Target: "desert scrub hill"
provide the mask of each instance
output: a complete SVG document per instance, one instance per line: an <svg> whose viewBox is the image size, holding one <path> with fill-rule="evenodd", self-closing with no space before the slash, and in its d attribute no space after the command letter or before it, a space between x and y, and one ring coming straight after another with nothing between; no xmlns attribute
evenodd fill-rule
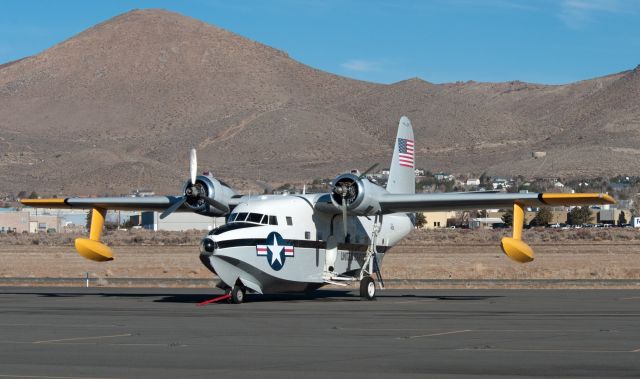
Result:
<svg viewBox="0 0 640 379"><path fill-rule="evenodd" d="M529 244L557 243L568 244L600 243L625 244L640 244L640 231L627 228L588 228L564 230L545 228L524 229L523 238ZM488 230L453 229L424 230L416 229L405 238L398 246L405 246L418 247L422 245L480 244L484 245L499 244L502 237L511 235L511 229ZM103 234L102 241L108 245L115 246L156 245L174 245L197 246L207 232L202 230L191 230L182 232L174 231L154 231L135 229L137 230L120 230L114 231L106 230ZM0 245L67 246L73 246L75 238L87 236L85 234L67 233L49 233L27 234L4 233L0 235Z"/></svg>
<svg viewBox="0 0 640 379"><path fill-rule="evenodd" d="M112 246L159 245L157 246L168 245L198 245L201 239L206 235L207 231L193 230L177 232L175 231L153 231L136 229L138 230L118 230L114 231L104 230L101 240L106 244ZM72 233L47 233L27 234L5 233L0 235L0 245L14 245L73 246L75 238L87 238L87 233L82 234Z"/></svg>
<svg viewBox="0 0 640 379"><path fill-rule="evenodd" d="M0 192L18 192L27 189L46 194L75 195L128 193L139 185L160 193L176 193L187 170L189 149L196 146L202 166L237 188L264 177L274 182L291 182L317 177L330 177L350 169L367 167L373 162L389 162L399 118L406 114L415 128L417 166L437 172L486 172L491 175L548 174L550 166L555 176L572 178L639 174L640 134L640 68L564 85L544 85L514 81L502 83L463 82L435 84L416 78L389 84L370 83L342 77L310 67L283 52L231 32L173 12L149 9L130 11L99 24L36 55L0 67ZM546 151L545 160L531 158L534 151Z"/></svg>

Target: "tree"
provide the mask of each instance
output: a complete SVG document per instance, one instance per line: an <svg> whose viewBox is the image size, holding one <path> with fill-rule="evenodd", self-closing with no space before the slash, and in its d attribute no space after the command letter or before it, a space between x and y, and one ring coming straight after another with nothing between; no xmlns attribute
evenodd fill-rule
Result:
<svg viewBox="0 0 640 379"><path fill-rule="evenodd" d="M513 209L508 209L503 215L501 218L502 218L503 222L509 226L512 226L513 224Z"/></svg>
<svg viewBox="0 0 640 379"><path fill-rule="evenodd" d="M34 191L33 190L29 196L29 199L38 199L38 194Z"/></svg>
<svg viewBox="0 0 640 379"><path fill-rule="evenodd" d="M567 222L572 225L580 225L588 223L591 219L591 213L588 207L585 206L581 207L575 207L568 213Z"/></svg>
<svg viewBox="0 0 640 379"><path fill-rule="evenodd" d="M424 214L425 213L419 212L417 213L416 214L416 227L418 228L422 228L426 223L427 220Z"/></svg>
<svg viewBox="0 0 640 379"><path fill-rule="evenodd" d="M512 227L513 225L514 216L513 209L511 208L507 210L506 211L501 218L505 224ZM522 221L523 227L524 225L524 217Z"/></svg>
<svg viewBox="0 0 640 379"><path fill-rule="evenodd" d="M89 230L91 225L91 221L92 215L93 210L91 210L87 213L86 220L86 229Z"/></svg>
<svg viewBox="0 0 640 379"><path fill-rule="evenodd" d="M534 226L546 226L550 223L552 219L552 215L548 208L540 208L536 215L531 221L529 225Z"/></svg>
<svg viewBox="0 0 640 379"><path fill-rule="evenodd" d="M618 218L618 225L622 225L627 223L627 220L624 211L621 211Z"/></svg>

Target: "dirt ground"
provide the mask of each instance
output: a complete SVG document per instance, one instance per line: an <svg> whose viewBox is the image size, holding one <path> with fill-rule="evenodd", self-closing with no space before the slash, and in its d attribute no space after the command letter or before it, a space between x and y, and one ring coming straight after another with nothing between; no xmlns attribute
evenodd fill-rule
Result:
<svg viewBox="0 0 640 379"><path fill-rule="evenodd" d="M640 233L634 230L616 230L582 232L578 230L558 231L526 231L525 236L536 253L536 258L533 262L522 264L512 261L502 253L498 240L509 231L439 231L435 232L417 231L385 255L381 273L387 279L484 280L494 279L520 281L546 279L570 280L577 279L602 281L623 279L640 281L640 240L636 238ZM39 236L37 244L32 243L34 236L17 238L13 240L0 239L0 278L82 278L87 272L105 286L110 278L210 279L214 276L199 262L197 244L203 233L179 234L138 233L106 236L105 240L110 241L116 257L112 262L98 263L81 258L69 243L74 239L65 235Z"/></svg>

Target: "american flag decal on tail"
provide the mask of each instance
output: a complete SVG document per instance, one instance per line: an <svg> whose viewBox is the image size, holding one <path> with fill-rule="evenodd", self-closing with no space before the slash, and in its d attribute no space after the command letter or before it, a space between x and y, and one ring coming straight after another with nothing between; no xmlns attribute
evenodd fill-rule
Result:
<svg viewBox="0 0 640 379"><path fill-rule="evenodd" d="M414 168L414 141L412 140L402 138L398 138L399 161L399 165L405 167Z"/></svg>

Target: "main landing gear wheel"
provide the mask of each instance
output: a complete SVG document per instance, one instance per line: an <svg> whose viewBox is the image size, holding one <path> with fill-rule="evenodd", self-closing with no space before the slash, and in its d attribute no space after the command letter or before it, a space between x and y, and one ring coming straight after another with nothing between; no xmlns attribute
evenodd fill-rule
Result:
<svg viewBox="0 0 640 379"><path fill-rule="evenodd" d="M234 286L230 293L231 295L230 301L234 304L241 304L244 300L246 293L245 289L241 287L236 285L237 286Z"/></svg>
<svg viewBox="0 0 640 379"><path fill-rule="evenodd" d="M376 290L374 279L369 276L365 276L360 282L360 294L361 298L368 300L375 300Z"/></svg>

